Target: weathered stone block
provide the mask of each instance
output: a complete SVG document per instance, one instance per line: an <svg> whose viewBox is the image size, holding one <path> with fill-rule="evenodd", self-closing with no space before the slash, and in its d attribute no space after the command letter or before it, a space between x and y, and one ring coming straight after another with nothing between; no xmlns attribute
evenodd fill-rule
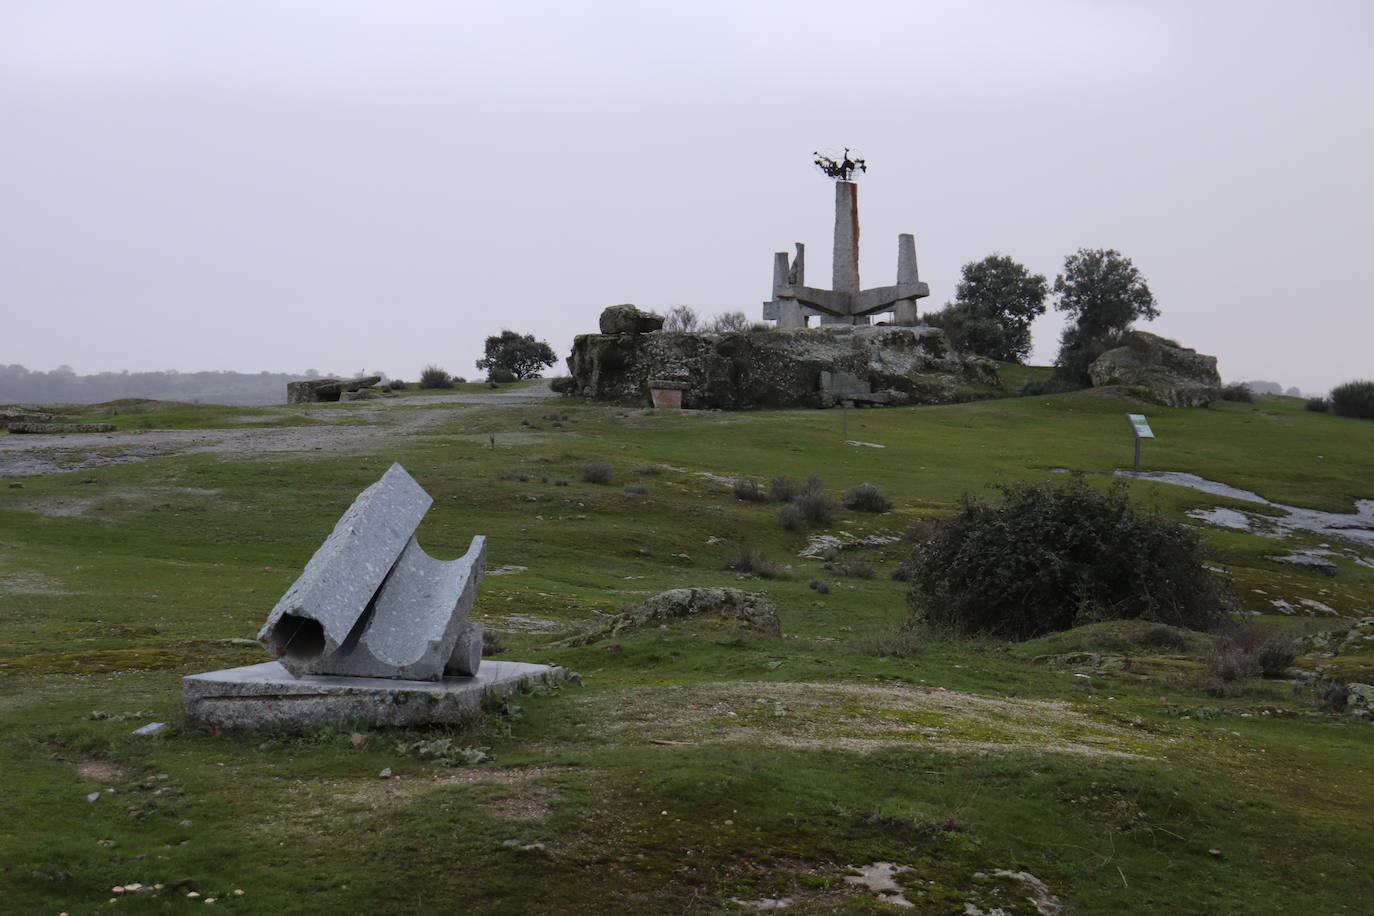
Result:
<svg viewBox="0 0 1374 916"><path fill-rule="evenodd" d="M602 334L644 334L659 330L663 327L664 318L656 314L642 311L631 304L623 304L608 307L601 313L599 325Z"/></svg>
<svg viewBox="0 0 1374 916"><path fill-rule="evenodd" d="M485 698L511 695L525 682L557 683L567 678L564 668L516 662L488 660L476 676L446 678L438 682L313 675L295 678L278 661L188 676L183 679L183 706L188 720L230 728L365 724L373 726L406 726L432 724L462 724L478 717Z"/></svg>

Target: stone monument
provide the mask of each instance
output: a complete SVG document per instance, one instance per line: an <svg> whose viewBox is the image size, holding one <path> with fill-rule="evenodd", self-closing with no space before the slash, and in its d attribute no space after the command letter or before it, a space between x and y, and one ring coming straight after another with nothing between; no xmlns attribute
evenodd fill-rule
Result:
<svg viewBox="0 0 1374 916"><path fill-rule="evenodd" d="M919 280L914 239L911 234L899 234L897 281L895 286L861 289L859 274L859 232L857 185L853 180L854 172L867 172L866 160L850 158L850 150L846 148L843 158L838 160L817 153L815 163L827 176L835 179L835 215L831 290L805 286L805 252L803 243L796 243L796 257L790 260L785 251L774 254L773 297L763 305L763 319L777 321L778 329L804 329L809 315L818 315L822 325L868 325L872 314L892 312L894 325L914 326L918 325L916 300L930 295L928 286Z"/></svg>
<svg viewBox="0 0 1374 916"><path fill-rule="evenodd" d="M399 464L393 464L382 478L359 495L269 615L257 639L277 660L247 667L190 676L183 680L184 706L189 719L236 727L361 722L383 726L463 721L476 713L488 692L512 692L524 679L561 679L563 669L512 662L482 662L482 627L468 618L484 573L486 538L475 536L465 556L453 561L435 560L420 547L413 533L433 500Z"/></svg>

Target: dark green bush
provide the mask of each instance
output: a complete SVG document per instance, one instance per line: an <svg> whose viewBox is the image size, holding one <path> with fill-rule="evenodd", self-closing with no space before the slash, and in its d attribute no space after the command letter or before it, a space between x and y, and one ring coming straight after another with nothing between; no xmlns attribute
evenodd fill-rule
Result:
<svg viewBox="0 0 1374 916"><path fill-rule="evenodd" d="M842 499L842 504L847 508L852 510L876 513L882 513L891 509L892 503L878 486L867 483L862 483L850 489Z"/></svg>
<svg viewBox="0 0 1374 916"><path fill-rule="evenodd" d="M1245 383L1232 383L1221 388L1221 399L1227 401L1247 403L1254 403L1254 393Z"/></svg>
<svg viewBox="0 0 1374 916"><path fill-rule="evenodd" d="M1374 381L1358 380L1345 383L1332 389L1330 395L1330 403L1335 412L1342 416L1356 418L1374 419Z"/></svg>
<svg viewBox="0 0 1374 916"><path fill-rule="evenodd" d="M430 364L423 369L417 386L423 389L438 389L453 388L452 378L449 373L436 365Z"/></svg>
<svg viewBox="0 0 1374 916"><path fill-rule="evenodd" d="M1193 629L1211 629L1221 622L1230 603L1228 584L1203 568L1204 547L1201 535L1156 513L1139 513L1129 505L1127 488L1120 482L1104 495L1077 478L1064 485L1017 484L1000 487L1003 501L999 507L966 497L955 514L939 523L930 539L914 551L907 601L916 617L958 633L1026 639L1097 620L1140 618Z"/></svg>
<svg viewBox="0 0 1374 916"><path fill-rule="evenodd" d="M648 496L651 492L651 488L648 484L636 482L625 484L624 491L625 495L640 496Z"/></svg>
<svg viewBox="0 0 1374 916"><path fill-rule="evenodd" d="M808 583L810 588L816 591L820 594L828 594L830 591L830 586L823 580L817 579L813 579Z"/></svg>
<svg viewBox="0 0 1374 916"><path fill-rule="evenodd" d="M1019 392L1019 396L1034 396L1055 394L1078 390L1085 386L1068 379L1053 376L1045 379L1032 379L1025 382Z"/></svg>
<svg viewBox="0 0 1374 916"><path fill-rule="evenodd" d="M1308 411L1326 413L1330 408L1330 404L1326 399L1319 397L1314 397L1307 400L1305 407Z"/></svg>
<svg viewBox="0 0 1374 916"><path fill-rule="evenodd" d="M389 383L389 390L394 391L407 390L407 384L405 381L398 379L392 379Z"/></svg>
<svg viewBox="0 0 1374 916"><path fill-rule="evenodd" d="M516 374L510 370L505 368L494 368L488 371L488 381L500 383L509 383L517 380Z"/></svg>

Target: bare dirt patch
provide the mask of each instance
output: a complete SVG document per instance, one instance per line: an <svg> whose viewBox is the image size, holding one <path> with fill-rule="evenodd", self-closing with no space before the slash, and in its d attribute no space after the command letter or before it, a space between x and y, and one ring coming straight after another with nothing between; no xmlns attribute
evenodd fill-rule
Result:
<svg viewBox="0 0 1374 916"><path fill-rule="evenodd" d="M102 782L112 782L122 774L122 768L115 764L107 761L91 760L73 762L73 767L80 776Z"/></svg>
<svg viewBox="0 0 1374 916"><path fill-rule="evenodd" d="M601 737L620 743L745 743L787 747L841 749L863 754L886 747L915 745L953 752L998 753L1030 751L1100 757L1151 757L1162 740L1130 728L1096 721L1065 703L993 697L918 686L884 686L836 683L722 683L663 689L655 688L584 695L575 701L593 706L588 712Z"/></svg>

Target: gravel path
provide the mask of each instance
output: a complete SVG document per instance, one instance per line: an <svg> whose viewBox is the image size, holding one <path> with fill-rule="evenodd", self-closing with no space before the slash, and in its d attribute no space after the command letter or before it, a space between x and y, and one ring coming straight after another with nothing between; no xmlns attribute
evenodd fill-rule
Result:
<svg viewBox="0 0 1374 916"><path fill-rule="evenodd" d="M323 450L335 453L362 452L381 447L398 436L446 422L473 405L532 403L555 397L545 379L535 385L516 389L359 402L307 411L303 414L326 424L302 427L189 430L138 430L64 435L22 434L0 436L0 479L74 471L151 459L172 454L215 453L242 456Z"/></svg>

